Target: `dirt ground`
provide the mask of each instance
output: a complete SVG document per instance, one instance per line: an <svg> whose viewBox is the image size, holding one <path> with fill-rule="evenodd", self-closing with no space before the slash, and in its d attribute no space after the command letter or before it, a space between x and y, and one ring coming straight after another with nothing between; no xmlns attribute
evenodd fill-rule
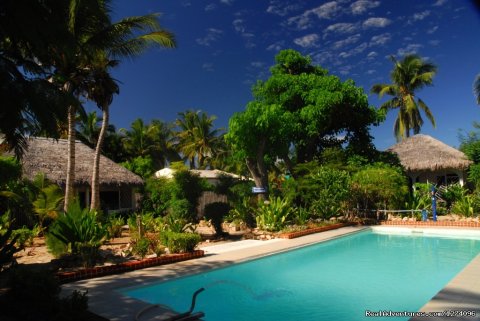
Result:
<svg viewBox="0 0 480 321"><path fill-rule="evenodd" d="M122 232L122 237L110 240L100 248L100 255L105 259L100 261L102 265L109 264L113 264L135 258L125 256L128 251L130 240L128 229ZM40 238L35 238L32 246L28 246L24 249L16 253L14 256L18 264L42 264L49 263L56 258L48 252L44 237L38 237ZM234 233L226 237L216 239L212 230L207 230L205 227L201 232L204 240L198 245L201 247L236 241L242 238L243 233Z"/></svg>

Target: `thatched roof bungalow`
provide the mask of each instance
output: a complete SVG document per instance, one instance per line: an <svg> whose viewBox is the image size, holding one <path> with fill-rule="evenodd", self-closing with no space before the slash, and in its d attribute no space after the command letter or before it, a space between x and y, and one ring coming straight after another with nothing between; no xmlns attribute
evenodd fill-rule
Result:
<svg viewBox="0 0 480 321"><path fill-rule="evenodd" d="M68 141L63 139L56 140L52 139L33 137L28 138L28 146L22 161L24 177L31 180L39 173L43 173L47 179L63 187L65 186L68 154ZM100 157L100 171L99 175L100 187L100 195L102 208L112 210L121 210L130 209L135 207L135 202L133 189L144 184L142 178L104 156ZM76 141L75 148L76 153L75 162L75 181L74 183L77 195L82 205L88 205L90 202L90 184L92 173L92 169L94 154L94 150L79 141Z"/></svg>
<svg viewBox="0 0 480 321"><path fill-rule="evenodd" d="M466 171L472 162L468 160L464 153L428 135L417 134L402 141L390 147L386 150L396 154L407 173L412 183L419 182L423 183L428 182L440 185L444 185L458 182L462 185L465 183Z"/></svg>

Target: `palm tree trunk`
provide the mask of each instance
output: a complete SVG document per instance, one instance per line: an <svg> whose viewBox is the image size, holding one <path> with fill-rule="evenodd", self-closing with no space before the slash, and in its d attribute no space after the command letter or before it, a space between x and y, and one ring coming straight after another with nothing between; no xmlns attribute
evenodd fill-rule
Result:
<svg viewBox="0 0 480 321"><path fill-rule="evenodd" d="M100 158L101 154L101 150L107 129L109 121L109 105L103 107L103 117L101 129L99 135L96 146L93 167L92 179L91 184L91 189L92 195L90 207L91 210L99 210L100 208L99 169Z"/></svg>
<svg viewBox="0 0 480 321"><path fill-rule="evenodd" d="M76 110L75 106L71 105L68 108L68 149L67 170L66 177L65 190L64 211L66 211L74 199L75 166L75 137L76 139L75 130L75 122ZM72 86L70 82L68 82L64 85L63 90L67 92L71 92Z"/></svg>

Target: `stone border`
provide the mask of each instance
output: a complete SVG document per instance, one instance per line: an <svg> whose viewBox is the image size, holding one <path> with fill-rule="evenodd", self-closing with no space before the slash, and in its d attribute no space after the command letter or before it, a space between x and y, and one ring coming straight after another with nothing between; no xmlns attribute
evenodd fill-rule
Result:
<svg viewBox="0 0 480 321"><path fill-rule="evenodd" d="M202 250L197 250L188 253L172 254L166 255L154 258L150 258L141 260L123 262L115 265L103 266L82 269L77 271L65 272L57 272L56 275L59 281L63 284L80 280L93 278L132 271L155 266L173 263L203 257L205 252Z"/></svg>
<svg viewBox="0 0 480 321"><path fill-rule="evenodd" d="M340 228L348 226L356 225L356 223L349 222L347 223L338 223L321 227L313 228L308 229L300 231L285 233L279 234L279 238L287 239L291 239L301 237L307 235L326 231Z"/></svg>
<svg viewBox="0 0 480 321"><path fill-rule="evenodd" d="M429 221L423 222L425 221L383 221L379 224L383 225L396 226L417 226L422 227L420 226L437 227L467 227L480 228L480 222L472 222L450 221Z"/></svg>

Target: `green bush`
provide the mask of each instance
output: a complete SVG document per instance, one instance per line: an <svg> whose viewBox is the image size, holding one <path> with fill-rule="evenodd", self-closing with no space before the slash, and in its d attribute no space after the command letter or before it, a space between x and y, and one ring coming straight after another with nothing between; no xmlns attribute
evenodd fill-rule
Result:
<svg viewBox="0 0 480 321"><path fill-rule="evenodd" d="M229 211L228 215L224 220L229 222L236 221L241 221L245 223L250 228L254 227L255 223L254 209L256 208L257 203L251 204L251 197L246 197L240 202L234 203L233 208Z"/></svg>
<svg viewBox="0 0 480 321"><path fill-rule="evenodd" d="M13 256L15 252L20 251L15 246L16 241L18 236L11 238L13 231L11 227L7 227L0 225L0 272L3 272L4 266L8 264L13 262Z"/></svg>
<svg viewBox="0 0 480 321"><path fill-rule="evenodd" d="M470 195L463 195L460 199L456 200L452 207L452 213L461 215L466 217L470 217L474 215L474 199L475 198Z"/></svg>
<svg viewBox="0 0 480 321"><path fill-rule="evenodd" d="M22 249L27 245L28 245L32 246L34 237L36 236L35 231L30 229L25 226L24 225L21 229L17 229L13 231L12 236L17 238L16 244L18 248Z"/></svg>
<svg viewBox="0 0 480 321"><path fill-rule="evenodd" d="M292 208L290 202L286 199L270 197L269 201L259 204L258 208L255 210L257 227L260 229L270 231L278 231L285 227L286 222L288 218L292 212Z"/></svg>
<svg viewBox="0 0 480 321"><path fill-rule="evenodd" d="M108 233L106 226L97 221L97 213L88 209L81 209L79 203L73 203L69 208L65 214L59 216L52 224L49 229L46 240L47 246L50 252L57 257L63 254L71 254L75 256L80 256L85 266L94 265L98 250L107 237Z"/></svg>
<svg viewBox="0 0 480 321"><path fill-rule="evenodd" d="M293 221L294 219L295 224L300 225L305 225L308 221L309 220L311 215L309 210L303 207L297 207L293 212L293 217L294 215Z"/></svg>
<svg viewBox="0 0 480 321"><path fill-rule="evenodd" d="M445 186L441 186L439 190L438 191L440 195L440 198L444 200L445 201L445 205L448 211L452 210L452 205L456 202L462 200L466 194L467 190L462 186L458 183L457 183Z"/></svg>
<svg viewBox="0 0 480 321"><path fill-rule="evenodd" d="M205 205L205 218L211 221L217 235L223 235L222 224L225 216L229 213L230 209L230 205L228 203L220 202L216 202Z"/></svg>
<svg viewBox="0 0 480 321"><path fill-rule="evenodd" d="M410 210L416 210L431 209L432 203L431 199L431 195L430 188L431 190L431 185L427 183L415 183L412 192L408 195L407 200L405 203L405 209Z"/></svg>
<svg viewBox="0 0 480 321"><path fill-rule="evenodd" d="M86 292L82 292L75 291L71 294L60 298L59 294L61 290L60 285L52 272L45 269L33 270L26 267L16 267L8 276L8 289L0 301L0 314L10 316L13 320L36 321L80 321L87 320L88 297L86 296Z"/></svg>
<svg viewBox="0 0 480 321"><path fill-rule="evenodd" d="M309 196L306 198L307 204L311 204L310 209L312 213L316 216L328 219L334 216L338 216L346 207L345 203L349 196L350 177L346 171L325 167L320 167L316 172L306 177L303 183L302 190Z"/></svg>
<svg viewBox="0 0 480 321"><path fill-rule="evenodd" d="M132 250L133 254L140 256L142 259L147 255L149 251L150 243L149 239L145 238L141 237L143 238L138 239L133 242Z"/></svg>
<svg viewBox="0 0 480 321"><path fill-rule="evenodd" d="M397 209L403 206L408 193L408 184L407 179L402 172L400 168L380 163L367 166L356 173L352 176L351 185L351 199L353 207L360 206L364 209L374 209L378 208Z"/></svg>
<svg viewBox="0 0 480 321"><path fill-rule="evenodd" d="M162 244L169 248L170 253L179 253L192 252L201 240L200 234L192 233L181 233L166 231L162 233L161 232L160 236Z"/></svg>
<svg viewBox="0 0 480 321"><path fill-rule="evenodd" d="M122 217L114 216L113 215L108 218L107 224L108 236L110 238L117 238L122 236L122 231L124 223L124 219Z"/></svg>

